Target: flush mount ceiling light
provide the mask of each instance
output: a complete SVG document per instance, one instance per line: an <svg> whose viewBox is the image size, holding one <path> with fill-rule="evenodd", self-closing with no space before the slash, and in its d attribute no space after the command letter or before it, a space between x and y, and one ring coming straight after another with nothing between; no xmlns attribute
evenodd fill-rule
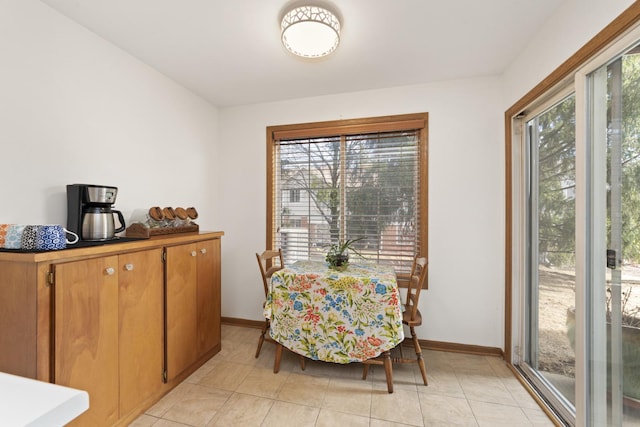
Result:
<svg viewBox="0 0 640 427"><path fill-rule="evenodd" d="M338 46L340 39L340 23L337 17L331 12L326 9L315 6L300 6L292 9L285 14L281 23L281 33L282 41L287 50L296 55L307 58L317 58L325 56L333 52Z"/></svg>

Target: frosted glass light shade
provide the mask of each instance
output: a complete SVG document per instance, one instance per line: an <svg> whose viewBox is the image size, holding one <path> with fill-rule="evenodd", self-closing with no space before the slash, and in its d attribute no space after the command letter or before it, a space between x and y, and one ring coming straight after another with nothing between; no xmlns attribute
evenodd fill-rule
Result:
<svg viewBox="0 0 640 427"><path fill-rule="evenodd" d="M286 13L283 18L281 24L281 33L282 41L287 50L299 56L309 58L316 58L328 55L336 49L340 40L340 22L334 14L324 8L313 6L301 6L293 9Z"/></svg>

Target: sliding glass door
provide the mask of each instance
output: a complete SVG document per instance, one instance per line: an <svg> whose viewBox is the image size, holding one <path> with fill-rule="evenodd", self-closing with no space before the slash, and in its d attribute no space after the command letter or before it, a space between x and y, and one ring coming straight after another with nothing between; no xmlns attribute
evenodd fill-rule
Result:
<svg viewBox="0 0 640 427"><path fill-rule="evenodd" d="M630 49L587 75L586 80L588 90L587 105L589 130L587 158L591 159L591 172L587 183L592 235L587 247L595 261L587 266L587 303L590 308L586 326L591 339L587 341L586 350L592 365L587 383L588 399L592 401L590 418L609 425L640 425L640 56L638 47Z"/></svg>
<svg viewBox="0 0 640 427"><path fill-rule="evenodd" d="M523 208L521 231L522 288L519 297L521 305L521 333L515 349L516 364L541 396L566 423L589 426L640 426L640 47L622 49L586 66L576 74L574 83L517 119L521 133L522 155L521 203Z"/></svg>
<svg viewBox="0 0 640 427"><path fill-rule="evenodd" d="M524 119L525 149L528 159L528 172L525 186L527 193L527 263L525 301L525 352L520 366L539 390L544 390L547 399L563 412L563 418L570 419L574 418L575 376L575 354L572 336L568 332L574 322L575 290L575 97L571 94L554 99Z"/></svg>

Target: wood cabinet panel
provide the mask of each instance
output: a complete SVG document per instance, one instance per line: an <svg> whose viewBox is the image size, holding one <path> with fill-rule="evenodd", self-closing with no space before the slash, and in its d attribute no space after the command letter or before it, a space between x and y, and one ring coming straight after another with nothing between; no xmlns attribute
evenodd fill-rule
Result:
<svg viewBox="0 0 640 427"><path fill-rule="evenodd" d="M43 263L37 265L37 290L36 309L37 313L36 340L36 356L37 370L36 379L48 382L54 382L51 378L53 367L51 362L53 353L52 344L54 331L52 322L54 294L54 286L51 286L49 279L54 268L49 264Z"/></svg>
<svg viewBox="0 0 640 427"><path fill-rule="evenodd" d="M166 248L166 261L165 265L166 273L166 320L167 376L169 381L173 379L197 360L197 296L196 281L197 277L196 268L197 256L196 243L170 247Z"/></svg>
<svg viewBox="0 0 640 427"><path fill-rule="evenodd" d="M88 391L90 398L90 409L73 421L70 425L111 425L118 420L118 272L118 256L107 257L59 264L55 266L54 313L54 383Z"/></svg>
<svg viewBox="0 0 640 427"><path fill-rule="evenodd" d="M198 356L202 356L220 343L221 336L220 313L221 309L220 280L221 269L220 268L220 249L221 251L220 239L216 239L197 243L197 314L198 336Z"/></svg>
<svg viewBox="0 0 640 427"><path fill-rule="evenodd" d="M8 373L32 378L36 378L36 306L32 303L36 297L36 269L34 265L8 262L0 262L0 299L3 303L0 312L0 352L0 371Z"/></svg>
<svg viewBox="0 0 640 427"><path fill-rule="evenodd" d="M119 339L120 417L126 415L155 393L162 386L164 365L163 350L164 346L163 321L163 280L162 249L156 249L126 254L119 257L118 273L119 277L119 323L118 327Z"/></svg>

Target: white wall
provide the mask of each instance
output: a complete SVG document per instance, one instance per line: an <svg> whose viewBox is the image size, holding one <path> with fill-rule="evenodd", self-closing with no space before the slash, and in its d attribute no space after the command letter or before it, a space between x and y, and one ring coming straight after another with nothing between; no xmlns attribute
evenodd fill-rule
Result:
<svg viewBox="0 0 640 427"><path fill-rule="evenodd" d="M519 56L504 73L505 110L532 89L612 21L635 1L629 0L567 0L546 23Z"/></svg>
<svg viewBox="0 0 640 427"><path fill-rule="evenodd" d="M429 291L422 295L421 308L426 326L416 330L420 338L451 342L499 347L503 346L504 269L503 265L504 243L504 162L500 81L496 78L480 78L423 85L220 109L220 154L219 172L225 177L218 202L222 209L219 213L220 224L225 233L223 245L223 316L260 320L263 296L260 275L254 254L266 248L266 126L275 125L423 112L429 112Z"/></svg>
<svg viewBox="0 0 640 427"><path fill-rule="evenodd" d="M199 223L203 229L218 229L215 215L217 175L211 164L214 158L217 129L217 109L149 67L36 0L3 0L0 4L0 151L0 223L40 224L45 223L66 224L66 183L85 183L116 185L119 189L116 206L128 217L132 210L154 206L195 206L200 213Z"/></svg>

